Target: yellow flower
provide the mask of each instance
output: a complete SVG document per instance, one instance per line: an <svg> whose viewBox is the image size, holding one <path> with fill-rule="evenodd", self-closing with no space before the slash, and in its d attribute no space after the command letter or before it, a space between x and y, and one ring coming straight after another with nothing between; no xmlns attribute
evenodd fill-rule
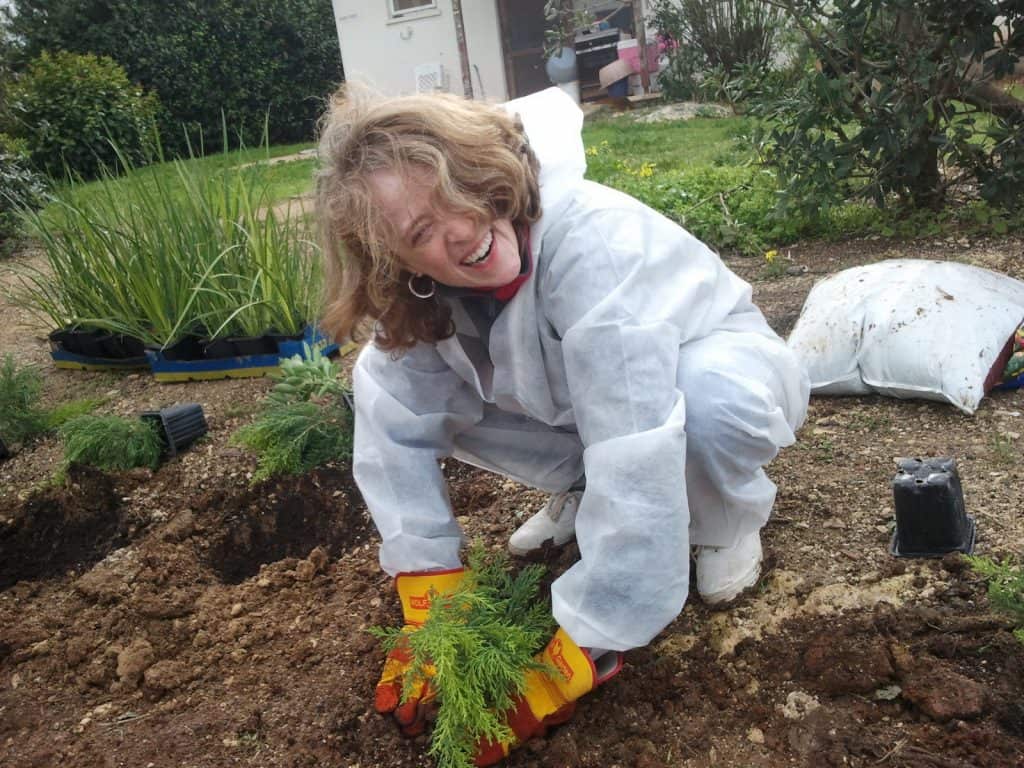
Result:
<svg viewBox="0 0 1024 768"><path fill-rule="evenodd" d="M764 255L765 261L769 264L773 263L778 254L777 250L773 249L767 251Z"/></svg>

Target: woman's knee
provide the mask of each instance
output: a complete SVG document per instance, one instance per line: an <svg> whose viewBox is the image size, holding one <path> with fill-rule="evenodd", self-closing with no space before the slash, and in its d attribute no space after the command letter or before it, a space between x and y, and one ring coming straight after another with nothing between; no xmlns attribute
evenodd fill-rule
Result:
<svg viewBox="0 0 1024 768"><path fill-rule="evenodd" d="M738 376L732 372L706 370L692 378L692 385L686 392L687 450L692 459L703 455L729 458L730 462L742 458L751 465L763 466L774 458L779 448L793 442L794 436L786 416L771 389L765 382Z"/></svg>

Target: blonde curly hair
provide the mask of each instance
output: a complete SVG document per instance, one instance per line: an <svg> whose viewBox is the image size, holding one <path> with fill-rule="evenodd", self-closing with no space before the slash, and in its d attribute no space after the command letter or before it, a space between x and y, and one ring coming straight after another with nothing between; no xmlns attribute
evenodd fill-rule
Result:
<svg viewBox="0 0 1024 768"><path fill-rule="evenodd" d="M394 171L407 178L410 172L427 171L434 186L433 203L438 209L489 221L508 218L519 231L541 216L537 159L530 149L520 120L500 107L444 94L385 97L364 86L346 84L333 96L321 123L316 200L325 264L325 307L321 325L337 339L356 338L363 320L374 319L374 341L384 349L401 350L422 342L435 342L453 334L449 307L436 297L426 300L413 297L406 286L411 273L399 263L394 246L398 234L376 206L368 180L376 171Z"/></svg>

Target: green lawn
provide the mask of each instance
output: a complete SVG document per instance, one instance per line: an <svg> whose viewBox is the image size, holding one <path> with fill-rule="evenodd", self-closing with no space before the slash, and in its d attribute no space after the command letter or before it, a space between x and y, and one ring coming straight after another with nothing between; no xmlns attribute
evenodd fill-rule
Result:
<svg viewBox="0 0 1024 768"><path fill-rule="evenodd" d="M657 123L636 122L628 117L596 120L584 126L583 137L588 153L588 176L597 180L614 172L616 163L623 161L639 166L646 162L655 164L662 171L693 169L698 167L734 164L753 161L755 157L751 143L743 139L753 129L750 121L743 118L696 118L685 121L669 121Z"/></svg>
<svg viewBox="0 0 1024 768"><path fill-rule="evenodd" d="M268 196L272 202L308 193L312 188L312 177L315 161L311 158L261 165L260 161L292 155L315 146L308 143L301 143L217 153L184 161L190 169L202 173L231 169L252 164L252 173L258 173L268 187ZM123 177L109 180L99 180L71 185L65 184L58 186L54 191L55 196L77 205L88 205L90 200L101 194L116 193L122 189L127 192L133 183L143 183L150 187L175 187L174 180L178 172L176 162L164 162L134 170L134 180ZM43 216L49 215L48 209Z"/></svg>

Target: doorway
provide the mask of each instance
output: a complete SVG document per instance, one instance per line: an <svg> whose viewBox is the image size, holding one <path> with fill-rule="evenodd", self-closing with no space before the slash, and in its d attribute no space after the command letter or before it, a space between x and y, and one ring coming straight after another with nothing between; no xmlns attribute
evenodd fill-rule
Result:
<svg viewBox="0 0 1024 768"><path fill-rule="evenodd" d="M545 89L551 85L544 68L544 37L545 23L544 10L545 0L498 0L503 56L510 98L516 98Z"/></svg>

